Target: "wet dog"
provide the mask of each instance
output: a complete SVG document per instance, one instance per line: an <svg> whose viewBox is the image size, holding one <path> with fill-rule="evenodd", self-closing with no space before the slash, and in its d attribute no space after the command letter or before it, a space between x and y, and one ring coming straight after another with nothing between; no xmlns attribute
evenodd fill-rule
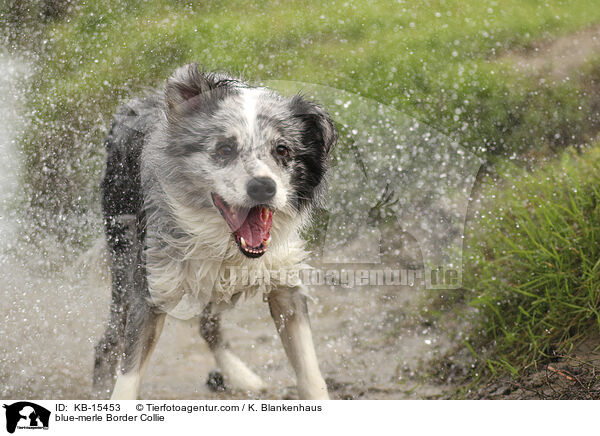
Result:
<svg viewBox="0 0 600 436"><path fill-rule="evenodd" d="M136 398L147 362L160 333L167 313L180 318L200 317L200 333L207 342L228 385L244 390L259 391L265 388L264 382L232 353L219 332L219 312L236 303L240 296L260 292L264 293L287 355L296 373L299 398L305 399L327 399L328 393L317 363L302 284L267 276L273 271L299 269L307 257L300 232L323 193L329 154L337 139L337 132L329 115L318 105L300 96L285 98L265 88L253 87L227 75L202 73L195 63L175 70L163 89L131 102L120 109L105 140L107 159L101 187L103 213L112 269L112 299L109 322L105 334L96 347L94 386L114 399ZM235 269L264 278L256 283L238 280Z"/></svg>

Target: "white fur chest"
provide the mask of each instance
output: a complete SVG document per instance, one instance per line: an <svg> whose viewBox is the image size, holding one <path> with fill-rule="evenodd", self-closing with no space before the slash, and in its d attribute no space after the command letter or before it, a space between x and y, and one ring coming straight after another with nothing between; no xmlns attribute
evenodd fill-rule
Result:
<svg viewBox="0 0 600 436"><path fill-rule="evenodd" d="M282 214L274 217L274 222L271 230L272 242L268 250L262 257L255 259L244 256L235 244L223 219L214 209L207 209L205 213L199 214L183 207L178 207L175 214L178 218L178 224L185 236L176 238L154 229L150 218L147 233L146 265L149 290L152 303L171 315L181 319L188 319L199 315L209 302L220 306L232 304L240 295L251 296L258 292L269 293L274 287L295 285L298 269L306 268L304 243L299 236L299 223Z"/></svg>

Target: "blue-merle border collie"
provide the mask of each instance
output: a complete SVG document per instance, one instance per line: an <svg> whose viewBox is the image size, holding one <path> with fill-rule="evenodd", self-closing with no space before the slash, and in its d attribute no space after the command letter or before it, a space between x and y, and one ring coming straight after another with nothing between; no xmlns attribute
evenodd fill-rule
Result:
<svg viewBox="0 0 600 436"><path fill-rule="evenodd" d="M226 75L200 72L196 63L176 69L163 89L130 102L119 110L105 141L107 156L101 188L103 213L112 271L112 299L109 322L105 333L96 347L94 382L97 391L118 399L134 399L138 396L142 374L160 334L167 313L182 318L200 317L200 333L207 342L228 386L248 391L263 391L266 385L229 348L219 332L219 313L225 308L233 306L240 296L260 291L264 293L287 355L297 376L298 395L302 399L328 399L328 392L319 368L313 344L303 285L280 280L283 275L265 280L271 271L293 270L303 267L306 256L300 231L310 218L311 210L322 198L330 152L337 139L337 132L331 118L321 107L299 95L287 99L263 87L253 87ZM240 281L230 272L236 268L264 278L256 284Z"/></svg>

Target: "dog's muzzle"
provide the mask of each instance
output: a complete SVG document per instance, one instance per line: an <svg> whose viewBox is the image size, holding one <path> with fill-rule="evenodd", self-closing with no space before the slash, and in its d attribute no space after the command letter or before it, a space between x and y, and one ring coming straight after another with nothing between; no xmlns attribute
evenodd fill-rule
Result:
<svg viewBox="0 0 600 436"><path fill-rule="evenodd" d="M219 196L213 193L211 195L214 204L221 214L230 228L237 244L240 250L246 257L257 258L263 255L266 251L271 241L270 231L272 226L273 212L266 206L260 205L249 208L232 207Z"/></svg>

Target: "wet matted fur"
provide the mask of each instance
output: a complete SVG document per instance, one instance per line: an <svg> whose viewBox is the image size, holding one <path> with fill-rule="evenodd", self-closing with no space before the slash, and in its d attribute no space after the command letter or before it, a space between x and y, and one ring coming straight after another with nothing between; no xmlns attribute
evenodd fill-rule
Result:
<svg viewBox="0 0 600 436"><path fill-rule="evenodd" d="M97 390L114 398L136 398L148 358L160 334L166 314L186 319L197 316L201 319L200 333L206 339L229 386L259 392L265 384L231 352L219 333L219 311L235 304L241 295L262 291L267 296L271 312L286 352L296 373L300 399L322 399L328 396L315 354L302 284L283 282L269 272L302 269L306 256L300 231L310 217L311 210L322 197L330 152L338 137L330 116L319 106L299 96L285 98L265 88L253 87L226 75L200 72L196 63L176 69L163 89L132 101L118 111L105 142L107 157L101 189L104 220L112 267L112 302L108 326L96 349L94 383ZM264 279L251 285L230 274L234 267Z"/></svg>

